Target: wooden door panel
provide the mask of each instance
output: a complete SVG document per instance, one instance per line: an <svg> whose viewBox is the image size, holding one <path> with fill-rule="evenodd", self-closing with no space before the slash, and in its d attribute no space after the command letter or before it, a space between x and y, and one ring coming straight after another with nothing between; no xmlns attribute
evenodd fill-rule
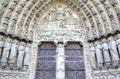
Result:
<svg viewBox="0 0 120 79"><path fill-rule="evenodd" d="M55 57L56 53L55 52L56 48L54 44L51 42L45 42L40 45L42 46L39 46L38 55L37 61L36 72L36 79L56 79L56 64Z"/></svg>
<svg viewBox="0 0 120 79"><path fill-rule="evenodd" d="M81 45L80 47L80 44L76 42L72 43L68 43L66 47L65 48L65 78L68 79L85 79L85 73L84 64L83 49Z"/></svg>

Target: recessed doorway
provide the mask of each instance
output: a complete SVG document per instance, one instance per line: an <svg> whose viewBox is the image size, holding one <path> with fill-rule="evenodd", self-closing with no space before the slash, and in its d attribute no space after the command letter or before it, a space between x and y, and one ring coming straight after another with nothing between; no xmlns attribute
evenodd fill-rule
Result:
<svg viewBox="0 0 120 79"><path fill-rule="evenodd" d="M56 72L57 74L56 67L57 63L56 58L56 51L57 45L54 44L54 42L41 42L43 43L39 46L38 55L37 61L36 72L36 79L56 79ZM65 79L85 79L85 72L84 63L83 48L79 42L68 42L67 45L64 46L65 54Z"/></svg>

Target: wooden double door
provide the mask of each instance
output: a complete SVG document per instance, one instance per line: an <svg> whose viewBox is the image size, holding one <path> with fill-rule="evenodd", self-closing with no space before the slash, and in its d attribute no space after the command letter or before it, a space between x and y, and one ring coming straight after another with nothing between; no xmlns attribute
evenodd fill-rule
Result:
<svg viewBox="0 0 120 79"><path fill-rule="evenodd" d="M37 63L36 70L36 79L56 79L56 71L57 73L56 68L56 44L55 46L53 42L44 42L39 46L38 53ZM79 43L75 42L72 42L68 43L65 47L65 79L85 79L85 73L83 53L83 48Z"/></svg>

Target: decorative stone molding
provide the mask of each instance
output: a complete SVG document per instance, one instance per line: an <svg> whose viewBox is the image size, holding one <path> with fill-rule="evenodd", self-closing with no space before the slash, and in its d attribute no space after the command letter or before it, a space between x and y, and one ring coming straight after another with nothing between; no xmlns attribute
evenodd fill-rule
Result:
<svg viewBox="0 0 120 79"><path fill-rule="evenodd" d="M80 41L81 40L82 42L82 38L80 37L82 37L78 30L74 31L76 30L71 31L73 30L60 30L62 31L59 30L51 30L53 31L49 30L46 30L42 31L44 30L38 31L40 30L36 31L35 39L38 40L44 41L44 40L48 41L59 40L64 40L62 39L69 41ZM59 33L57 32L59 31ZM81 38L81 39L80 40L80 38Z"/></svg>
<svg viewBox="0 0 120 79"><path fill-rule="evenodd" d="M110 36L115 37L120 33L120 30L119 29L115 31L111 31L107 34L105 34L99 37L99 36L95 38L88 39L89 44L90 42L94 42L98 40L100 41L101 40L104 38L106 39L110 37Z"/></svg>
<svg viewBox="0 0 120 79"><path fill-rule="evenodd" d="M21 79L28 79L27 76L28 78L28 73L24 72L26 73L14 72L6 71L2 72L4 71L0 71L0 79L18 79L16 78Z"/></svg>
<svg viewBox="0 0 120 79"><path fill-rule="evenodd" d="M11 32L7 32L3 30L0 30L0 35L8 37L6 36L8 36L12 39L16 39L20 41L28 42L31 43L32 41L32 39L28 39L28 38L22 36L18 36L18 35Z"/></svg>
<svg viewBox="0 0 120 79"><path fill-rule="evenodd" d="M99 79L103 78L108 79L120 79L120 75L119 72L120 74L119 70L110 70L108 71L97 71L93 73L92 72L93 79Z"/></svg>

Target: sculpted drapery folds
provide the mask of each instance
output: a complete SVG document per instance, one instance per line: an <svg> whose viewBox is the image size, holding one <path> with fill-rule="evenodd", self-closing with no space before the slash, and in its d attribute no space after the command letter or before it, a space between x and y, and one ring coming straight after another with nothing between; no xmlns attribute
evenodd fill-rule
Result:
<svg viewBox="0 0 120 79"><path fill-rule="evenodd" d="M102 49L102 48L99 41L97 41L95 42L96 46L96 53L97 59L97 63L100 68L102 68L103 61L103 57L101 49Z"/></svg>
<svg viewBox="0 0 120 79"><path fill-rule="evenodd" d="M117 48L117 49L120 56L120 34L118 34L116 38Z"/></svg>
<svg viewBox="0 0 120 79"><path fill-rule="evenodd" d="M95 57L96 52L94 51L96 50L94 44L91 43L90 46L90 50L91 60L91 64L94 70L95 69L96 69L97 64L96 66L97 63L95 62L97 61Z"/></svg>
<svg viewBox="0 0 120 79"><path fill-rule="evenodd" d="M4 43L3 36L0 36L0 60L3 52Z"/></svg>
<svg viewBox="0 0 120 79"><path fill-rule="evenodd" d="M113 37L109 37L109 43L108 41L109 46L110 54L111 52L112 61L114 65L118 64L119 59L119 55L118 55L116 42L115 42Z"/></svg>
<svg viewBox="0 0 120 79"><path fill-rule="evenodd" d="M17 64L17 68L21 70L23 66L23 58L25 53L25 49L24 42L20 42L20 46L18 48L18 53Z"/></svg>
<svg viewBox="0 0 120 79"><path fill-rule="evenodd" d="M105 63L105 64L109 66L111 61L110 57L108 44L106 39L103 39L102 42L102 48L104 57Z"/></svg>
<svg viewBox="0 0 120 79"><path fill-rule="evenodd" d="M64 44L58 44L56 50L56 62L57 60L56 67L56 72L57 70L56 74L56 78L59 79L64 79L65 77L65 53Z"/></svg>
<svg viewBox="0 0 120 79"><path fill-rule="evenodd" d="M11 47L11 40L8 36L5 41L3 53L1 60L1 66L6 66L9 60L9 54L11 50L10 51Z"/></svg>
<svg viewBox="0 0 120 79"><path fill-rule="evenodd" d="M27 67L24 69L28 69L29 64L30 60L31 51L30 50L30 44L28 43L25 48L25 53L24 60L24 64L23 65Z"/></svg>
<svg viewBox="0 0 120 79"><path fill-rule="evenodd" d="M10 64L15 64L16 60L17 53L18 47L18 41L17 40L13 40L11 47L11 51L9 61Z"/></svg>

